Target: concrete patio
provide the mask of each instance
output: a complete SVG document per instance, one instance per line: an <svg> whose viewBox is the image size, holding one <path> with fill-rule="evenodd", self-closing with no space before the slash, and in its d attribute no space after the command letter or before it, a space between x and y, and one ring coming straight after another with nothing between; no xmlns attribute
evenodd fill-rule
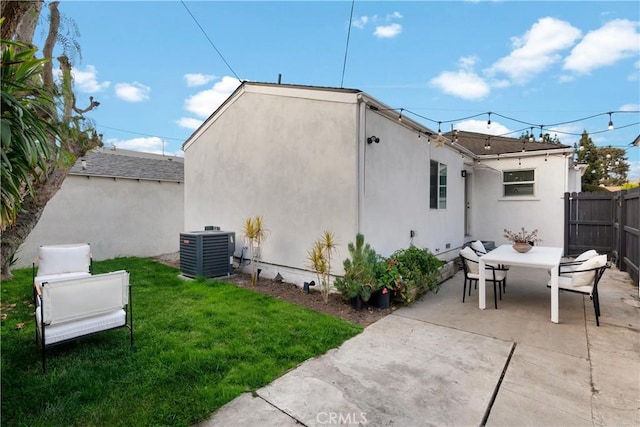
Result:
<svg viewBox="0 0 640 427"><path fill-rule="evenodd" d="M607 271L599 286L601 305L600 327L596 327L592 301L580 295L560 292L560 324L550 322L550 290L546 287L547 273L537 270L513 267L510 271L506 293L495 311L491 303L486 310L479 310L477 290L462 304L463 276L461 272L442 284L440 292L397 311L367 328L364 332L323 355L307 361L253 394L242 395L219 410L203 426L371 425L420 426L433 425L478 426L640 426L640 304L637 287L632 284L628 275L613 268ZM492 301L492 289L488 287L487 298Z"/></svg>

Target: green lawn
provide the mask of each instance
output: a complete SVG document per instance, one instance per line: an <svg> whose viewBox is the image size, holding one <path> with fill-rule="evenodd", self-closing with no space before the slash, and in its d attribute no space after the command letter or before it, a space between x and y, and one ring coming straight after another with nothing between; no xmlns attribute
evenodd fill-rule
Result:
<svg viewBox="0 0 640 427"><path fill-rule="evenodd" d="M207 419L211 413L242 393L262 387L305 360L323 353L362 331L359 326L267 296L215 280L184 281L178 278L179 270L145 259L119 258L94 263L94 273L125 269L130 271L133 290L134 348L129 348L129 330L121 329L51 348L47 352L47 373L42 375L39 348L34 341L34 323L31 302L31 269L14 271L15 278L1 284L2 313L6 315L1 327L1 422L3 426L78 426L109 425L136 426L149 425L186 426Z"/></svg>

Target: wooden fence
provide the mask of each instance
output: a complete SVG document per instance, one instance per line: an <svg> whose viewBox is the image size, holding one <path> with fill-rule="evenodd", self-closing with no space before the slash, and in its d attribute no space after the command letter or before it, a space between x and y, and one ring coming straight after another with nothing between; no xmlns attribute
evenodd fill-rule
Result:
<svg viewBox="0 0 640 427"><path fill-rule="evenodd" d="M611 193L605 192L583 193L565 193L565 225L564 248L565 254L578 254L589 249L594 249L601 253L607 253L619 269L628 272L634 282L638 284L639 276L640 254L639 246L640 236L640 188Z"/></svg>

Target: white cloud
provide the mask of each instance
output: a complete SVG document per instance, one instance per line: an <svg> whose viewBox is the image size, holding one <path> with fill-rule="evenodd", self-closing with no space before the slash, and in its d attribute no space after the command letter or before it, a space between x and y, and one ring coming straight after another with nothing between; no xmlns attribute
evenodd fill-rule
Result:
<svg viewBox="0 0 640 427"><path fill-rule="evenodd" d="M482 99L490 93L490 87L483 79L472 71L462 70L455 72L445 71L430 81L431 84L437 87L445 93L465 99L473 100Z"/></svg>
<svg viewBox="0 0 640 427"><path fill-rule="evenodd" d="M221 80L215 83L212 88L200 92L188 98L185 102L184 108L188 111L202 118L206 118L216 110L240 84L240 81L230 76L224 76Z"/></svg>
<svg viewBox="0 0 640 427"><path fill-rule="evenodd" d="M97 75L98 73L94 65L88 65L84 71L76 68L72 68L72 73L75 87L81 92L88 93L94 93L102 91L110 86L111 82L107 81L98 84Z"/></svg>
<svg viewBox="0 0 640 427"><path fill-rule="evenodd" d="M621 111L640 111L640 104L625 104L621 106L620 106L618 110Z"/></svg>
<svg viewBox="0 0 640 427"><path fill-rule="evenodd" d="M636 55L640 52L640 34L637 30L639 23L624 19L618 19L607 23L599 29L589 32L578 45L573 48L570 55L565 60L563 69L586 75L595 69L613 64L622 59Z"/></svg>
<svg viewBox="0 0 640 427"><path fill-rule="evenodd" d="M386 16L386 20L389 21L395 19L399 19L403 18L403 15L396 11L391 14L389 14Z"/></svg>
<svg viewBox="0 0 640 427"><path fill-rule="evenodd" d="M148 99L151 88L138 82L134 82L132 83L119 83L115 85L116 96L121 99L128 102L140 102Z"/></svg>
<svg viewBox="0 0 640 427"><path fill-rule="evenodd" d="M352 25L357 28L362 30L369 21L369 18L366 16L361 16L363 17L353 19L352 21Z"/></svg>
<svg viewBox="0 0 640 427"><path fill-rule="evenodd" d="M188 73L184 75L187 86L190 87L200 86L208 83L216 78L216 76L212 75L197 73Z"/></svg>
<svg viewBox="0 0 640 427"><path fill-rule="evenodd" d="M178 120L177 119L177 124L181 127L193 130L196 130L203 122L203 120L194 118L183 117Z"/></svg>
<svg viewBox="0 0 640 427"><path fill-rule="evenodd" d="M163 147L167 147L167 143L159 137L138 137L133 139L121 140L114 138L106 140L105 147L114 146L118 149L122 149L159 154L163 154ZM165 151L164 154L168 154Z"/></svg>
<svg viewBox="0 0 640 427"><path fill-rule="evenodd" d="M498 73L504 73L517 83L523 83L529 80L534 76L544 71L551 65L561 60L559 52L572 46L581 35L581 31L567 22L549 17L539 19L522 37L512 37L513 51L507 56L500 59L486 71L491 75Z"/></svg>
<svg viewBox="0 0 640 427"><path fill-rule="evenodd" d="M502 135L510 132L510 129L499 123L495 121L492 121L491 127L487 129L487 121L472 119L457 123L454 127L459 130L486 134L491 135ZM514 136L518 137L519 135Z"/></svg>
<svg viewBox="0 0 640 427"><path fill-rule="evenodd" d="M392 38L398 36L402 31L402 26L397 23L393 23L385 26L377 26L374 32L374 35L379 38Z"/></svg>

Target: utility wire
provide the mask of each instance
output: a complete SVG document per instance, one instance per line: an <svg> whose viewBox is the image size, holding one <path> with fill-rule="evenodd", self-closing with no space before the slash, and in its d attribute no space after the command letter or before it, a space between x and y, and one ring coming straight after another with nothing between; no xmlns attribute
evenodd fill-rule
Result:
<svg viewBox="0 0 640 427"><path fill-rule="evenodd" d="M350 16L349 20L349 24L346 43L343 63L342 76L341 81L340 88L343 88L344 77L345 75L346 66L350 36L351 26L352 28L353 15L355 0L352 0Z"/></svg>
<svg viewBox="0 0 640 427"><path fill-rule="evenodd" d="M128 130L102 125L96 124L97 129L98 128L103 128L132 134L151 137L156 137L161 139L172 140L181 141L185 141L185 139L183 138L166 137L164 136L155 135L143 133Z"/></svg>
<svg viewBox="0 0 640 427"><path fill-rule="evenodd" d="M211 45L232 73L236 78L237 80L241 80L233 69L209 37L206 32L195 17L191 12L183 0L180 1L184 7L202 32Z"/></svg>

